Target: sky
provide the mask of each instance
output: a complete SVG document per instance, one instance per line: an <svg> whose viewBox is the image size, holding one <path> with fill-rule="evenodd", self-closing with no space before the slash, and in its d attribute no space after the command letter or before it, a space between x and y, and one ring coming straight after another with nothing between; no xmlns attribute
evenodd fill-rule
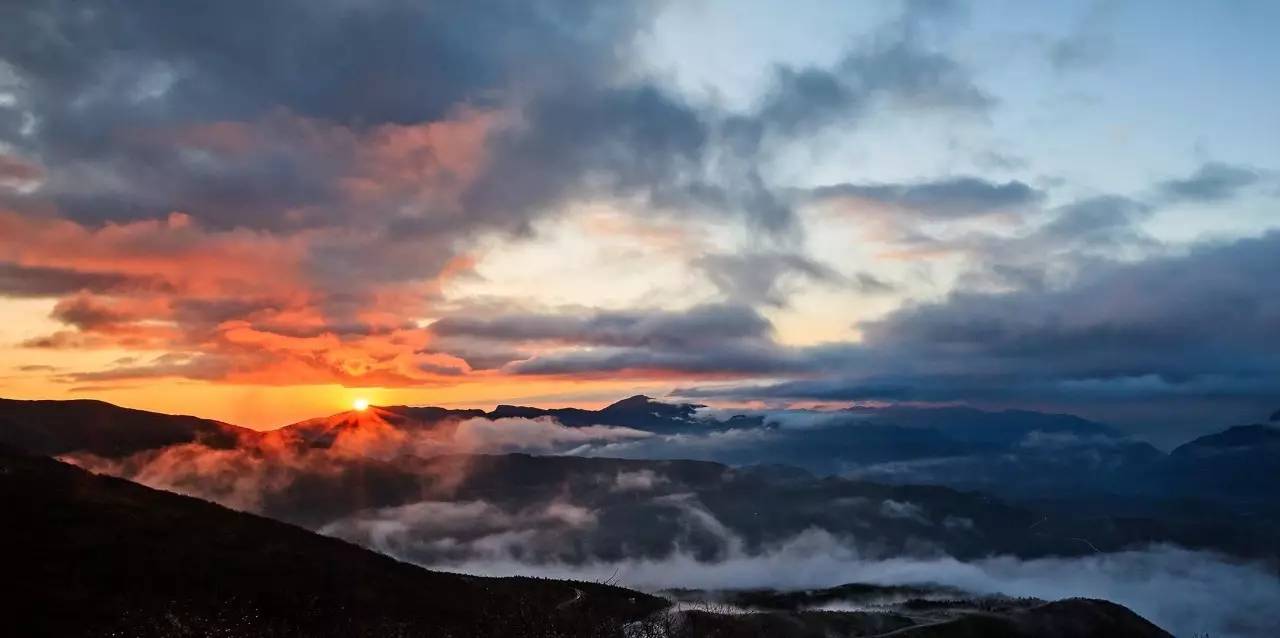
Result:
<svg viewBox="0 0 1280 638"><path fill-rule="evenodd" d="M132 407L195 414L263 428L344 409L358 396L379 404L596 406L638 392L717 405L840 407L857 404L963 404L1072 412L1152 434L1260 420L1280 406L1280 95L1273 2L644 2L415 2L340 0L184 4L137 2L22 2L0 6L0 395L15 398L97 398Z"/></svg>

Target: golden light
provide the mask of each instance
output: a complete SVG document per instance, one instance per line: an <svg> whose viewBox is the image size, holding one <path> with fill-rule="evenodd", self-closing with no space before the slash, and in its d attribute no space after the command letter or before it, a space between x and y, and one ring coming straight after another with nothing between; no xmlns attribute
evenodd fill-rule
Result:
<svg viewBox="0 0 1280 638"><path fill-rule="evenodd" d="M355 411L362 411L366 410L369 406L369 400L362 398L358 398L354 400L352 405Z"/></svg>

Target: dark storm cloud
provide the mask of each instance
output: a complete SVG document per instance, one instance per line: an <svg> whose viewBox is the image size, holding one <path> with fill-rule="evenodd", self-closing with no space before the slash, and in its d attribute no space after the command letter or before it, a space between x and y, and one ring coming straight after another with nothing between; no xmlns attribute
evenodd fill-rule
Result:
<svg viewBox="0 0 1280 638"><path fill-rule="evenodd" d="M1166 180L1160 184L1160 191L1167 199L1176 201L1217 202L1228 200L1236 196L1245 189L1259 182L1262 178L1261 174L1253 168L1214 162L1204 164L1186 178Z"/></svg>
<svg viewBox="0 0 1280 638"><path fill-rule="evenodd" d="M955 294L943 303L917 306L898 311L882 321L864 325L869 341L878 345L939 347L989 355L1004 361L1046 359L1050 362L1077 362L1059 372L1096 375L1124 374L1134 367L1174 378L1213 368L1223 372L1248 370L1267 361L1257 349L1273 349L1266 338L1280 322L1279 283L1263 275L1280 266L1280 234L1272 233L1259 238L1202 246L1186 255L1152 259L1135 263L1099 263L1083 272L1073 284L1060 290L1015 292L1006 294ZM1235 355L1228 359L1184 356L1199 349L1216 350L1221 348Z"/></svg>
<svg viewBox="0 0 1280 638"><path fill-rule="evenodd" d="M37 85L33 93L43 117L94 114L101 117L53 134L67 139L104 123L153 122L157 117L190 119L249 118L279 106L306 116L354 124L409 123L440 118L459 102L489 99L520 81L555 83L557 77L598 78L622 55L616 40L629 37L644 5L627 3L598 8L560 1L470 3L348 2L343 0L258 2L234 1L187 6L159 0L126 3L45 2L8 5L3 14L0 56L18 69L24 79Z"/></svg>
<svg viewBox="0 0 1280 638"><path fill-rule="evenodd" d="M573 93L549 96L533 103L525 115L525 124L496 138L493 147L494 164L464 197L468 208L484 215L507 215L514 211L537 212L561 200L567 194L595 190L599 194L645 194L652 197L673 196L701 180L703 155L707 150L710 129L702 114L666 92L652 86L614 88L585 87Z"/></svg>
<svg viewBox="0 0 1280 638"><path fill-rule="evenodd" d="M746 341L715 344L703 349L615 348L602 348L540 354L527 360L512 363L506 369L517 374L542 375L586 375L629 371L660 372L698 375L737 376L790 373L803 373L814 365L804 350L794 350L763 341Z"/></svg>
<svg viewBox="0 0 1280 638"><path fill-rule="evenodd" d="M594 88L586 87L533 103L526 113L526 126L498 139L493 150L498 163L469 191L469 207L482 214L542 207L563 197L565 193L604 189L606 193L647 196L651 205L736 211L771 232L789 229L793 221L789 203L766 184L757 167L767 149L762 145L765 134L788 136L813 131L839 120L853 121L880 101L926 109L981 111L992 104L963 67L944 54L924 49L914 30L898 25L886 31L871 48L851 53L831 68L777 69L773 87L753 113L737 116L695 108L655 86ZM962 182L954 195L968 196Z"/></svg>
<svg viewBox="0 0 1280 638"><path fill-rule="evenodd" d="M157 279L124 275L115 273L89 272L61 268L31 267L9 262L0 262L0 296L21 297L56 297L84 290L99 291L117 291L140 288L159 288L163 283Z"/></svg>
<svg viewBox="0 0 1280 638"><path fill-rule="evenodd" d="M798 253L756 252L758 253L716 254L700 257L695 263L726 298L740 303L785 306L792 287L797 283L811 282L832 286L844 287L866 293L888 292L891 286L869 274L862 273L853 278L848 278L827 265Z"/></svg>
<svg viewBox="0 0 1280 638"><path fill-rule="evenodd" d="M277 111L355 129L442 120L462 105L482 107L503 105L525 91L555 92L567 77L588 86L612 75L647 7L630 3L595 8L557 1L423 4L406 2L224 2L191 6L145 1L134 3L10 3L0 10L0 56L20 77L19 106L37 116L36 132L31 137L9 130L4 139L41 157L50 168L51 182L43 193L64 205L69 214L92 220L148 217L186 208L208 225L280 226L283 209L322 202L332 197L339 158L311 153L286 138L300 131L284 131L245 157L194 153L174 144L149 144L139 136L146 130L182 127L195 123L252 122Z"/></svg>
<svg viewBox="0 0 1280 638"><path fill-rule="evenodd" d="M1072 202L1057 208L1055 218L1038 230L1038 235L1043 239L1066 243L1085 241L1110 244L1136 239L1135 224L1145 219L1153 210L1151 206L1140 201L1120 196L1098 196Z"/></svg>
<svg viewBox="0 0 1280 638"><path fill-rule="evenodd" d="M147 0L127 3L30 2L0 7L0 56L17 80L0 139L43 165L39 189L17 196L18 210L42 209L92 224L161 217L176 209L210 230L244 227L278 232L359 224L390 242L432 242L427 250L374 250L361 238L317 247L310 269L326 283L345 271L360 279L399 280L434 275L466 234L485 229L525 232L533 219L576 197L634 197L660 209L738 214L772 233L795 232L790 204L760 173L762 131L818 127L840 112L858 114L880 97L930 108L980 108L988 101L961 66L929 46L922 30L955 17L949 3L909 3L901 17L829 69L779 72L779 87L757 112L736 116L708 106L693 107L658 82L635 74L632 40L655 12L650 2L594 5L558 1L436 4L346 1L256 3L236 1L191 7ZM450 133L411 129L434 122L481 130L466 149L449 148ZM394 166L379 165L380 144L397 151L416 134L434 140L401 155ZM834 95L792 89L821 83L823 73L835 84ZM431 189L422 186L421 164L433 165Z"/></svg>
<svg viewBox="0 0 1280 638"><path fill-rule="evenodd" d="M1012 234L975 231L949 237L938 237L921 228L916 222L941 220L894 214L888 221L900 234L892 240L908 253L949 253L970 257L969 268L959 274L957 289L964 290L1043 289L1062 282L1065 273L1074 273L1094 261L1110 259L1117 254L1141 254L1159 249L1159 243L1146 233L1140 225L1156 210L1150 204L1124 196L1102 195L1073 201L1048 209L1032 204L1005 211L1026 229ZM869 211L852 205L853 214L874 215L876 211Z"/></svg>
<svg viewBox="0 0 1280 638"><path fill-rule="evenodd" d="M750 307L726 305L703 305L684 311L598 311L579 314L514 314L485 317L446 317L430 325L432 333L446 337L470 337L499 342L551 341L583 345L622 347L649 347L665 349L695 348L718 342L765 339L772 330L770 323Z"/></svg>
<svg viewBox="0 0 1280 638"><path fill-rule="evenodd" d="M811 191L811 196L819 201L845 199L859 200L914 212L928 217L955 218L1034 206L1043 198L1043 193L1021 181L993 182L977 177L956 177L937 181L902 184L840 184L816 188Z"/></svg>
<svg viewBox="0 0 1280 638"><path fill-rule="evenodd" d="M861 324L865 340L838 356L829 352L821 365L810 364L822 377L763 386L678 389L681 396L769 397L844 400L880 399L942 401L969 399L1051 399L1059 401L1119 401L1168 397L1222 397L1269 405L1280 392L1280 343L1273 337L1280 328L1280 285L1270 274L1280 269L1280 232L1257 238L1200 246L1185 255L1156 258L1134 263L1098 262L1084 269L1069 286L1053 288L1033 288L1003 293L956 293L941 302L905 307L876 322Z"/></svg>
<svg viewBox="0 0 1280 638"><path fill-rule="evenodd" d="M869 45L854 48L832 67L777 68L773 78L773 85L758 108L755 119L760 130L789 134L809 132L836 121L849 121L861 115L879 101L914 108L982 112L994 105L995 100L977 85L967 69L950 56L930 48L923 32L930 26L956 22L958 12L954 3L946 2L908 2L902 16L879 31Z"/></svg>
<svg viewBox="0 0 1280 638"><path fill-rule="evenodd" d="M846 347L838 345L809 348L788 348L774 342L771 323L751 307L736 305L703 305L680 311L657 310L603 311L551 314L511 314L485 318L447 317L431 325L429 330L442 338L448 352L455 344L465 360L472 351L489 366L508 356L505 369L515 374L542 375L598 374L635 371L737 376L777 373L804 373L816 367L844 359ZM510 346L521 344L534 346L535 355L519 354Z"/></svg>

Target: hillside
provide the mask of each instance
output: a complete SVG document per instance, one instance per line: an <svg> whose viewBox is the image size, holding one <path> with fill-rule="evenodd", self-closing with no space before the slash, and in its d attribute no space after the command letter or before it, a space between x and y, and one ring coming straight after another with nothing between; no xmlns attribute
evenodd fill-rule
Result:
<svg viewBox="0 0 1280 638"><path fill-rule="evenodd" d="M407 636L612 635L624 621L641 617L665 605L659 598L603 585L515 578L489 579L428 571L352 545L286 524L113 478L98 476L57 461L0 451L0 506L6 514L6 524L0 527L0 543L11 549L5 572L22 583L4 598L6 624L20 635L241 636Z"/></svg>
<svg viewBox="0 0 1280 638"><path fill-rule="evenodd" d="M172 445L197 442L212 448L229 448L258 437L256 431L217 421L190 416L165 414L125 408L97 400L22 400L0 399L0 444L39 454L55 455L76 451L89 452L100 456L113 458Z"/></svg>
<svg viewBox="0 0 1280 638"><path fill-rule="evenodd" d="M0 503L10 520L0 531L0 542L15 549L6 568L23 583L2 600L7 625L19 635L82 636L495 636L600 636L652 638L777 636L783 638L921 635L959 638L972 635L1081 637L1112 635L1163 637L1169 635L1125 608L1103 601L1072 600L1032 606L1024 599L912 599L864 612L780 610L757 594L763 609L719 614L711 601L701 603L703 610L661 611L669 604L658 597L602 584L523 578L485 578L430 571L285 524L89 472L52 460L0 449ZM836 600L849 594L888 591L927 595L927 590L847 585L828 594L807 592L805 600Z"/></svg>

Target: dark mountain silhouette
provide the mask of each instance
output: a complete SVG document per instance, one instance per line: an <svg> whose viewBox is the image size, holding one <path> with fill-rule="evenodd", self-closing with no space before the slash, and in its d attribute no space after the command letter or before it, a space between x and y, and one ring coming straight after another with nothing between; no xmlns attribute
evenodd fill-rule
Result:
<svg viewBox="0 0 1280 638"><path fill-rule="evenodd" d="M663 556L680 547L712 559L725 550L725 539L689 523L705 510L751 549L815 528L852 538L883 555L903 550L907 542L926 541L959 558L1005 553L1021 556L1072 555L1166 542L1248 556L1273 556L1274 492L1274 427L1251 427L1202 438L1169 455L1106 434L1109 428L1069 416L907 408L847 415L857 424L794 428L784 437L765 424L766 443L742 449L723 446L723 463L670 460L454 454L433 444L448 439L461 422L501 413L435 408L377 407L305 421L264 434L212 421L129 410L98 402L7 402L0 403L0 430L7 440L35 453L64 454L87 467L320 530L327 526L353 540L374 544L357 522L409 515L421 502L485 503L488 518L505 518L501 526L475 524L459 544L435 543L458 536L425 520L410 526L407 537L418 542L406 556L424 563L467 559L474 543L503 530L528 535L528 559L571 561ZM620 426L644 425L627 418L658 419L671 426L723 430L727 421L697 421L693 405L673 406L634 396L599 411L575 411L568 414L610 414ZM804 460L826 454L848 470L843 478L825 478ZM594 517L590 525L573 525L564 506L580 508ZM850 461L880 455L913 455L905 461ZM92 428L74 422L79 413L88 414ZM994 426L980 423L983 414L996 414ZM930 427L930 415L952 418ZM996 494L1008 504L966 490ZM1019 444L1001 448L1020 434Z"/></svg>
<svg viewBox="0 0 1280 638"><path fill-rule="evenodd" d="M1109 638L1121 636L1135 638L1172 638L1170 634L1124 607L1107 601L1075 598L1055 602L1021 599L961 599L947 600L914 599L895 605L874 606L871 610L858 612L807 610L779 611L744 614L724 614L698 610L678 612L674 630L666 634L676 638L712 636L719 638L753 638L761 636L785 636L793 638L827 638L831 636L871 636L902 638Z"/></svg>
<svg viewBox="0 0 1280 638"><path fill-rule="evenodd" d="M696 409L704 407L696 404L671 404L660 402L643 395L636 395L618 401L599 410L588 410L576 408L558 408L548 409L506 405L500 405L484 416L491 419L515 417L527 418L552 417L562 424L571 427L594 425L608 425L625 427L663 434L667 434L714 427L720 424L697 421L695 417Z"/></svg>
<svg viewBox="0 0 1280 638"><path fill-rule="evenodd" d="M406 636L617 635L622 622L638 619L664 606L663 601L645 594L602 585L521 578L492 579L431 572L346 543L282 523L109 477L98 476L56 461L0 450L0 506L6 514L0 540L9 549L5 572L15 586L4 598L6 627L16 635L247 636Z"/></svg>
<svg viewBox="0 0 1280 638"><path fill-rule="evenodd" d="M1020 610L1001 613L969 613L934 625L921 625L890 634L900 638L954 638L962 636L982 636L986 638L1105 638L1119 636L1135 638L1173 638L1170 634L1122 606L1107 601L1077 598L1043 604Z"/></svg>
<svg viewBox="0 0 1280 638"><path fill-rule="evenodd" d="M1280 516L1280 504L1276 503L1275 496L1280 489L1280 427L1264 424L1231 427L1224 431L1200 437L1173 450L1151 473L1158 488L1184 495L1236 503L1255 509L1260 507Z"/></svg>
<svg viewBox="0 0 1280 638"><path fill-rule="evenodd" d="M189 416L163 414L126 408L95 400L75 400L63 401L43 400L29 401L0 399L0 444L40 454L56 455L76 451L83 451L106 457L121 457L141 451L194 441L213 448L230 448L259 436L256 431L217 421Z"/></svg>
<svg viewBox="0 0 1280 638"><path fill-rule="evenodd" d="M847 413L873 423L913 428L924 428L942 431L954 440L1001 446L1016 444L1033 432L1052 434L1069 434L1082 437L1091 436L1120 437L1122 433L1110 426L1067 414L1058 414L1019 410L988 411L965 407L935 407L890 406L881 408L850 408Z"/></svg>
<svg viewBox="0 0 1280 638"><path fill-rule="evenodd" d="M1191 457L1211 455L1236 451L1255 451L1280 446L1280 427L1259 424L1232 427L1224 431L1203 436L1176 448L1171 455L1175 457L1182 456Z"/></svg>

